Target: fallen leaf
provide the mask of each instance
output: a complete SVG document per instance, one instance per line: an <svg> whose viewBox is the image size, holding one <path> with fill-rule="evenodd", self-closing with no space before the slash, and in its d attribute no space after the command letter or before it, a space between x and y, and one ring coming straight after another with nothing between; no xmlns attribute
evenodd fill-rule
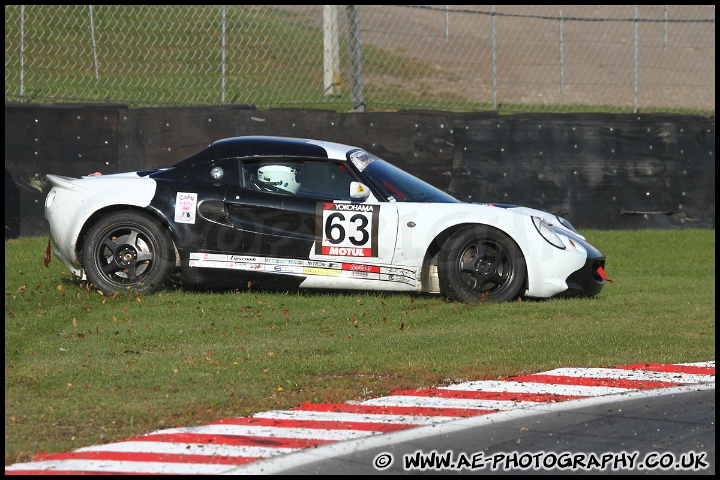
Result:
<svg viewBox="0 0 720 480"><path fill-rule="evenodd" d="M72 320L72 324L75 328L77 325L76 318L74 317Z"/></svg>

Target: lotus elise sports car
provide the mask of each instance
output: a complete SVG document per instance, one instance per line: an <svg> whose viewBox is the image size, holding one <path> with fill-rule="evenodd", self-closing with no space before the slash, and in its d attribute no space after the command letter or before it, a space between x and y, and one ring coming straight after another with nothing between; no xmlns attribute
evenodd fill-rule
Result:
<svg viewBox="0 0 720 480"><path fill-rule="evenodd" d="M561 217L530 208L501 204L465 203L360 148L318 140L262 136L247 136L220 140L169 168L84 176L80 178L46 175L51 187L44 204L54 253L76 277L87 280L106 295L122 291L149 292L164 286L171 277L190 283L223 278L240 289L255 283L282 287L436 293L456 302L500 303L520 298L596 296L606 283L605 256Z"/></svg>

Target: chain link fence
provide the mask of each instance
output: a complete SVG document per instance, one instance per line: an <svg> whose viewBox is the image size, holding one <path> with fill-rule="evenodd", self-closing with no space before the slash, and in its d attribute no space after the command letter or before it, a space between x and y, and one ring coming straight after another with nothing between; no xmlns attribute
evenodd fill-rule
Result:
<svg viewBox="0 0 720 480"><path fill-rule="evenodd" d="M278 5L232 6L210 5L5 5L5 102L58 103L110 103L134 106L254 105L258 108L317 108L341 111L423 110L521 112L663 112L715 116L715 5L479 5L388 5Z"/></svg>

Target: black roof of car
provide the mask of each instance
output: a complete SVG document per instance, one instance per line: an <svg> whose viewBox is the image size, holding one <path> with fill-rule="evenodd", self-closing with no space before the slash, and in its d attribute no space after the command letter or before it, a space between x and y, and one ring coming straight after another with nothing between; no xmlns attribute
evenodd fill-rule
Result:
<svg viewBox="0 0 720 480"><path fill-rule="evenodd" d="M174 166L182 166L192 164L211 159L235 157L270 156L282 156L328 158L327 151L322 146L308 142L304 139L284 137L262 136L244 136L223 139L216 141L200 152L178 163Z"/></svg>

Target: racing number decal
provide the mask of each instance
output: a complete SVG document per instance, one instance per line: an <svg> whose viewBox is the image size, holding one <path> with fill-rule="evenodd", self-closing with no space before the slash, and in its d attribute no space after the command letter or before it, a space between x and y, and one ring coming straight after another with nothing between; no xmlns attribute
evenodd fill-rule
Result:
<svg viewBox="0 0 720 480"><path fill-rule="evenodd" d="M317 239L315 253L321 255L361 257L378 257L378 230L380 205L376 205L341 203L329 203L319 202L317 206L316 233Z"/></svg>

